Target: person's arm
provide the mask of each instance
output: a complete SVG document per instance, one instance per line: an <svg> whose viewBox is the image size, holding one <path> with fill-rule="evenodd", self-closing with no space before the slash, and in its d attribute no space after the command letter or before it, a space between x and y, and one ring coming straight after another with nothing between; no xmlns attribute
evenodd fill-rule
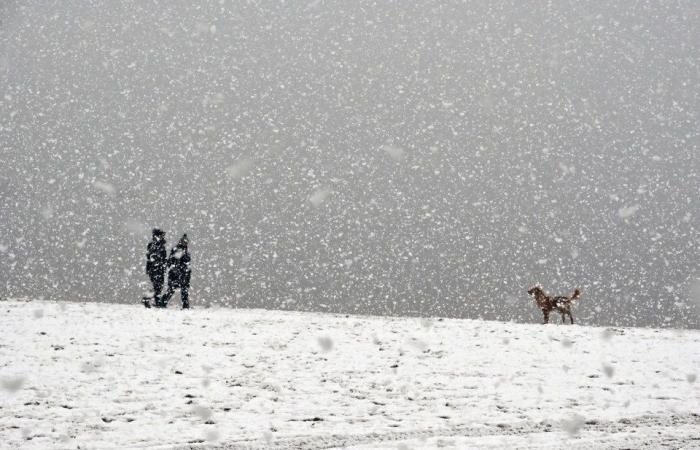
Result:
<svg viewBox="0 0 700 450"><path fill-rule="evenodd" d="M158 256L158 265L161 267L166 268L167 251L166 250L164 246L159 249Z"/></svg>
<svg viewBox="0 0 700 450"><path fill-rule="evenodd" d="M166 268L169 268L173 266L177 263L177 258L175 257L176 249L172 248L174 249L171 249L170 256L167 258L166 263Z"/></svg>
<svg viewBox="0 0 700 450"><path fill-rule="evenodd" d="M189 287L191 276L191 257L188 251L184 256L185 260L184 262L186 267L185 274L185 278L186 278L185 282Z"/></svg>
<svg viewBox="0 0 700 450"><path fill-rule="evenodd" d="M146 262L146 270L148 273L151 264L152 258L151 246L150 243L147 245Z"/></svg>

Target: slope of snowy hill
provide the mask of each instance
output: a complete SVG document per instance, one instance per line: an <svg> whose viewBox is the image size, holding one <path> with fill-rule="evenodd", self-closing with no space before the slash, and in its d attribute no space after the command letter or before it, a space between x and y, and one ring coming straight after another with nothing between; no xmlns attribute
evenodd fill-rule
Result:
<svg viewBox="0 0 700 450"><path fill-rule="evenodd" d="M406 448L617 448L700 447L700 399L696 380L700 359L700 332L687 330L625 329L452 320L365 317L255 310L206 309L194 310L148 310L136 305L1 301L3 324L0 330L0 436L3 448Z"/></svg>

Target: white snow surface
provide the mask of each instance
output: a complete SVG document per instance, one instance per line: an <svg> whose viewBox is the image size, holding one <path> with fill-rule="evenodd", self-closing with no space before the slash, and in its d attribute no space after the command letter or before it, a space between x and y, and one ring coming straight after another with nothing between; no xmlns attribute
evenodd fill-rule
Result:
<svg viewBox="0 0 700 450"><path fill-rule="evenodd" d="M459 448L700 448L700 406L697 376L700 359L700 333L695 331L502 323L470 320L369 317L311 313L229 309L157 310L131 305L37 301L0 301L3 323L0 332L0 448L46 449L51 448L348 448L360 449Z"/></svg>

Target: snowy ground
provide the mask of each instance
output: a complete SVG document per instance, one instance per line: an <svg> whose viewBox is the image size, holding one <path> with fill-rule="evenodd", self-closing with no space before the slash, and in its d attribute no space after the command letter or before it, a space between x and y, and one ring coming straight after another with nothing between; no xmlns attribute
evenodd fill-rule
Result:
<svg viewBox="0 0 700 450"><path fill-rule="evenodd" d="M700 367L700 332L694 331L623 329L450 320L366 317L253 310L147 310L137 305L122 305L0 301L3 316L0 333L0 446L4 448L344 448L362 449L453 448L700 448L700 381L695 380Z"/></svg>

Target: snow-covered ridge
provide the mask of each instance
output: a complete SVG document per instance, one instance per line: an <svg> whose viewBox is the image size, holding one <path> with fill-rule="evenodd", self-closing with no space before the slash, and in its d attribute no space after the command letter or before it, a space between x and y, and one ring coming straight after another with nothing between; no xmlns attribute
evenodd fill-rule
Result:
<svg viewBox="0 0 700 450"><path fill-rule="evenodd" d="M700 398L696 379L700 360L700 331L623 328L619 329L444 319L388 318L255 310L208 309L194 310L147 310L135 305L0 301L3 321L0 336L0 448L196 448L208 446L227 448L357 448L506 447L555 448L654 447L662 443L690 448L700 445Z"/></svg>

